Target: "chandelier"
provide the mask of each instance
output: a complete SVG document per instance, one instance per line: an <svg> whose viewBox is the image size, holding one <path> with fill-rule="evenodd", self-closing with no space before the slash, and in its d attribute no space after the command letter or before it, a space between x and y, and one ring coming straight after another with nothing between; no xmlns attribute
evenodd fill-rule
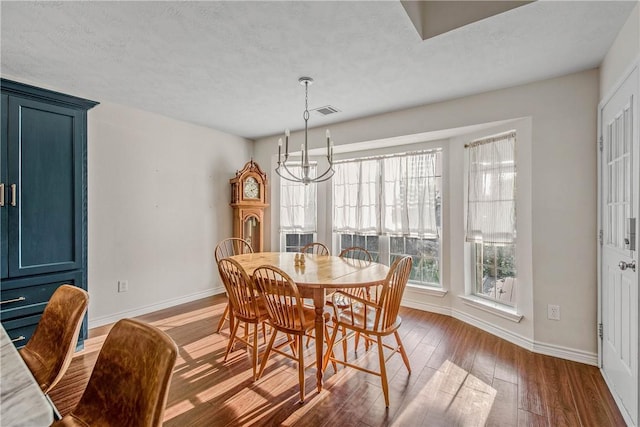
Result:
<svg viewBox="0 0 640 427"><path fill-rule="evenodd" d="M333 164L333 140L331 139L329 129L326 130L327 159L329 167L321 174L314 177L309 177L310 167L308 149L308 121L309 117L308 104L308 87L313 83L313 79L309 77L300 77L298 80L300 84L305 86L305 109L303 116L305 122L304 131L304 142L301 146L301 150L300 173L295 173L287 166L292 166L291 163L287 163L289 160L289 141L290 133L289 128L285 130L285 143L284 153L282 153L282 147L283 141L281 137L278 142L278 159L277 166L275 170L278 175L285 180L307 184L326 181L332 177L334 173Z"/></svg>

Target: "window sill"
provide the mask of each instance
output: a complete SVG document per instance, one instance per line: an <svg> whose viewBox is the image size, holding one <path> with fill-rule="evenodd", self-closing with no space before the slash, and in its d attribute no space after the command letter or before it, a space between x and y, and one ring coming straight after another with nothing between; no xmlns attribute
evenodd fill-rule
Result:
<svg viewBox="0 0 640 427"><path fill-rule="evenodd" d="M413 292L419 294L438 297L442 298L449 292L443 288L427 286L422 286L409 283L408 282L407 287Z"/></svg>
<svg viewBox="0 0 640 427"><path fill-rule="evenodd" d="M518 323L523 319L523 315L517 313L516 309L502 304L490 301L470 295L461 295L460 297L464 304L512 321Z"/></svg>

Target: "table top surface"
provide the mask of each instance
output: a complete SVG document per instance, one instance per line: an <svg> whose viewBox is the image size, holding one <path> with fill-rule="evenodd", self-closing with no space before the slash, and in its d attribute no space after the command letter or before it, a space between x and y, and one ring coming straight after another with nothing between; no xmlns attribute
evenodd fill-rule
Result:
<svg viewBox="0 0 640 427"><path fill-rule="evenodd" d="M31 427L48 426L53 422L53 409L7 334L4 328L0 326L0 418L2 426L27 426Z"/></svg>
<svg viewBox="0 0 640 427"><path fill-rule="evenodd" d="M237 255L231 257L242 265L250 276L255 269L263 265L274 265L286 272L296 284L307 287L330 288L342 288L354 286L370 286L383 283L390 268L383 264L333 256L310 254L304 254L304 265L295 265L295 259L296 253L290 252L259 252L247 254Z"/></svg>

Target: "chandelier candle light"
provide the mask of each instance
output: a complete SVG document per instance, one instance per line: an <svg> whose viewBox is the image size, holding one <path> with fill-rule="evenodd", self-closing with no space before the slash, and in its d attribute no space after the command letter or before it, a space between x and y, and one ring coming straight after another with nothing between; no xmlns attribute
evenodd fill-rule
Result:
<svg viewBox="0 0 640 427"><path fill-rule="evenodd" d="M277 166L275 170L277 174L285 180L307 184L326 181L332 177L334 173L333 164L333 141L330 135L330 131L326 129L327 159L329 165L327 170L314 178L309 176L310 167L308 149L308 121L309 117L308 104L308 86L313 83L313 79L309 77L300 77L298 81L300 84L305 86L305 109L303 116L305 122L304 131L304 142L301 146L301 175L296 175L288 168L287 163L289 156L289 141L290 133L289 129L285 129L285 145L284 154L282 154L282 137L278 141L278 159Z"/></svg>

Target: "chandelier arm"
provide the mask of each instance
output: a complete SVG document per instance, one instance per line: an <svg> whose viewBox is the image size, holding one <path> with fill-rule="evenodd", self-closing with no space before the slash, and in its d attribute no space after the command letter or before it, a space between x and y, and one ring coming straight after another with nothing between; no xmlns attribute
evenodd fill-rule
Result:
<svg viewBox="0 0 640 427"><path fill-rule="evenodd" d="M319 180L329 173L332 173L328 176L331 177L335 172L332 166L330 166L325 172L315 178L314 177L314 181Z"/></svg>
<svg viewBox="0 0 640 427"><path fill-rule="evenodd" d="M292 179L289 180L293 180L302 181L303 178L302 175L299 177L293 173L289 169L284 161L280 164L284 167L284 171L288 174L288 176L292 178ZM285 176L279 173L277 174L286 179L287 179Z"/></svg>

